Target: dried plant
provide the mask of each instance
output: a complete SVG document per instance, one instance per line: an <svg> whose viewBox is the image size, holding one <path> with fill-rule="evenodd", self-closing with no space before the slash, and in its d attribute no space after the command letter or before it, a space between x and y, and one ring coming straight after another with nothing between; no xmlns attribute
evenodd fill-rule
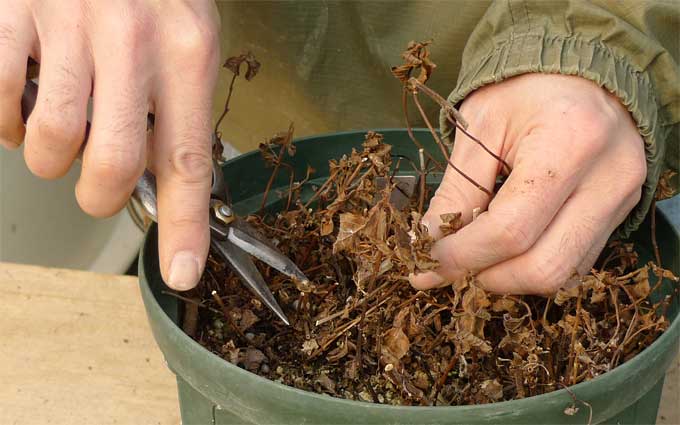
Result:
<svg viewBox="0 0 680 425"><path fill-rule="evenodd" d="M234 364L268 378L298 388L356 400L398 405L467 405L530 397L594 378L630 359L650 344L667 328L666 309L673 298L668 296L653 304L649 299L664 280L678 283L678 278L654 262L641 266L631 244L620 242L610 245L609 253L589 275L577 278L580 284L549 297L491 295L478 287L473 275L444 288L423 292L410 287L407 275L437 268L429 253L433 241L419 221L427 191L424 183L428 170L421 156L420 167L414 166L422 184L401 210L391 201L398 188L390 145L378 133L368 132L361 147L329 162L329 178L309 197L302 199L300 188L310 179L311 168L302 182L293 183L278 196L288 200L283 211L248 216L248 220L309 276L310 283L295 282L262 264L257 264L292 324L285 326L241 285L236 275L211 256L200 286L186 300L185 326L200 344ZM260 150L274 177L284 165L284 153L295 154L291 129L260 146ZM434 67L423 48L428 43L413 43L404 57L418 66L405 65L392 71L410 86L412 70L421 70L417 81L424 83ZM442 216L442 233L449 234L461 229L460 213L453 211ZM563 413L575 414L577 402L590 406L574 397L574 405ZM262 205L266 206L273 176L267 186Z"/></svg>
<svg viewBox="0 0 680 425"><path fill-rule="evenodd" d="M261 67L260 62L255 59L254 55L250 51L237 56L229 57L222 66L233 74L229 87L223 110L215 125L214 132L215 140L220 142L221 138L220 126L230 109L229 107L236 79L241 73L241 67L245 63L246 71L244 77L247 81L251 81L257 74ZM213 157L218 161L222 161L223 147L221 143L213 143Z"/></svg>

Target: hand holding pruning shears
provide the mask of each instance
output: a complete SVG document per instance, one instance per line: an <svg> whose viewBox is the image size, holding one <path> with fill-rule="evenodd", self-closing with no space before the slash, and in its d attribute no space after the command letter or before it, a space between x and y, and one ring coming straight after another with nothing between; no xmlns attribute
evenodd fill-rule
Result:
<svg viewBox="0 0 680 425"><path fill-rule="evenodd" d="M82 172L76 187L76 198L84 211L96 217L111 216L125 205L146 166L157 176L160 265L164 280L173 288L186 290L196 285L205 263L210 239L208 213L212 169L211 150L211 108L219 61L219 17L213 0L186 0L169 2L120 0L116 2L71 0L49 1L7 0L0 3L0 145L16 148L25 139L24 155L27 165L36 176L55 179L67 173L84 141L88 100L92 94L92 124L83 156ZM40 88L34 110L23 131L21 103L29 57L40 63ZM156 114L155 131L151 140L147 140L147 112Z"/></svg>

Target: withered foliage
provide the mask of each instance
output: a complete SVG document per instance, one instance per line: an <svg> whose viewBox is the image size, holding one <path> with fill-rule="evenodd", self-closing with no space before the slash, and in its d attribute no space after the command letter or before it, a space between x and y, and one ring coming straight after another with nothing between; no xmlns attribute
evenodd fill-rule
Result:
<svg viewBox="0 0 680 425"><path fill-rule="evenodd" d="M425 185L428 168L421 148L417 190L407 194L400 186L390 146L379 133L368 132L361 148L329 161L329 178L308 197L300 196L314 171L310 168L303 180L298 182L284 158L295 154L291 128L260 146L260 151L273 176L285 167L291 175L288 190L276 191L287 205L281 212L264 212L274 176L268 181L260 212L247 220L299 266L311 280L303 283L291 280L262 264L257 264L292 325L286 327L241 284L238 277L215 257L210 257L200 285L185 300L184 329L203 346L232 363L259 375L297 388L355 400L398 405L468 405L523 398L556 390L599 376L633 357L654 341L669 326L666 311L671 299L670 295L653 304L650 297L665 280L677 283L679 279L653 262L641 266L632 245L620 242L610 245L609 253L588 276L575 277L577 285L549 297L493 295L479 288L471 275L446 287L425 292L414 290L408 283L409 274L436 269L437 263L429 255L433 240L419 221L431 188ZM427 51L427 43L410 43L403 57L406 63L392 69L422 114L417 95L420 91L441 104L452 122L464 130L464 120L449 103L424 85L435 67ZM457 231L463 224L458 210L442 216L441 232L446 235ZM422 113L445 158L449 151ZM575 414L576 404L564 414ZM490 190L477 185L479 189L492 196ZM412 140L420 147L409 127ZM394 201L406 197L406 203Z"/></svg>
<svg viewBox="0 0 680 425"><path fill-rule="evenodd" d="M252 216L247 219L301 267L312 282L303 286L260 264L260 269L292 323L285 327L241 285L236 276L212 258L196 295L202 301L195 339L211 351L252 372L298 388L356 400L402 405L460 405L492 402L532 396L594 378L631 358L654 340L669 324L663 313L670 298L653 305L646 299L653 290L649 275L654 273L676 282L674 274L650 264L638 268L637 256L629 244L616 243L600 268L581 278L581 285L560 291L552 298L491 295L476 286L473 277L427 293L414 290L407 281L408 274L437 267L429 255L432 240L422 226L416 208L419 194L414 193L408 206L400 211L390 202L396 183L382 185L377 182L391 177L391 148L378 133L367 133L362 149L330 162L330 178L306 202L294 194L291 209L269 217ZM442 230L447 234L460 228L460 214L446 214Z"/></svg>
<svg viewBox="0 0 680 425"><path fill-rule="evenodd" d="M247 81L251 81L257 74L260 71L261 65L250 51L236 56L229 57L222 66L233 74L229 87L223 110L215 125L214 132L214 142L212 148L212 154L214 159L219 162L222 161L223 150L223 146L221 142L221 134L219 130L220 126L230 109L230 103L233 92L236 79L241 73L241 67L245 63L246 71L244 77Z"/></svg>
<svg viewBox="0 0 680 425"><path fill-rule="evenodd" d="M231 71L236 76L240 75L242 64L245 64L246 68L245 78L248 82L253 79L259 71L261 66L260 62L256 60L254 56L251 52L247 52L240 55L228 58L224 63L223 67Z"/></svg>
<svg viewBox="0 0 680 425"><path fill-rule="evenodd" d="M436 64L430 58L430 53L427 47L432 41L420 42L412 41L408 43L406 50L402 54L402 58L404 62L402 65L391 67L392 74L403 83L407 83L411 77L413 71L419 71L417 79L421 84L425 84L436 67Z"/></svg>

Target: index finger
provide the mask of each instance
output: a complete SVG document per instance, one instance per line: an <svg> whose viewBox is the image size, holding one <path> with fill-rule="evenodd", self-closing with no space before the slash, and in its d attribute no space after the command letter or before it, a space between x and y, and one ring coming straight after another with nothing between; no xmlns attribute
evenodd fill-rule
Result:
<svg viewBox="0 0 680 425"><path fill-rule="evenodd" d="M166 87L156 106L155 130L152 153L154 170L157 180L159 240L159 255L162 274L166 283L174 289L185 290L193 288L199 281L208 253L210 237L208 222L208 213L212 173L211 138L211 127L210 123L212 87L209 81L201 81L196 87L185 84Z"/></svg>

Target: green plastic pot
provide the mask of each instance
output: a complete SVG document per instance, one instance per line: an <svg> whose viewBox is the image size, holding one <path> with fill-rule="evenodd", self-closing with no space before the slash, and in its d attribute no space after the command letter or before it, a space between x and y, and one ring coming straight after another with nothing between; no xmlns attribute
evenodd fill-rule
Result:
<svg viewBox="0 0 680 425"><path fill-rule="evenodd" d="M157 250L157 232L154 226L148 232L140 257L139 276L144 303L154 336L171 370L176 373L183 424L314 424L340 423L345 424L400 424L421 423L425 424L556 423L586 424L589 410L581 404L577 414L569 417L563 411L572 404L572 396L564 389L538 396L519 400L472 406L438 407L396 407L340 399L296 389L265 379L233 365L210 352L188 337L179 327L181 307L176 298L162 293L167 288L160 277ZM672 321L670 328L648 348L628 362L593 380L576 385L570 388L576 396L592 405L593 423L643 424L655 422L665 373L678 352L680 325L678 318L679 297L675 295L669 311ZM243 214L257 210L269 175L258 153L249 153L229 162L224 166L236 212ZM339 157L362 144L364 131L358 131L305 138L297 142L297 154L291 161L299 176L304 176L308 164L315 168L319 183L328 173L327 159ZM657 228L664 265L677 273L680 269L680 238L664 216L659 214ZM387 143L393 144L393 154L417 158L417 152L404 130L381 130ZM650 259L649 225L645 224L633 237L643 262ZM432 152L436 152L433 141L426 131L417 131L416 136ZM273 187L288 188L288 177L282 173ZM281 207L273 189L269 208ZM667 282L662 290L672 294L671 284ZM402 163L402 170L409 168Z"/></svg>

